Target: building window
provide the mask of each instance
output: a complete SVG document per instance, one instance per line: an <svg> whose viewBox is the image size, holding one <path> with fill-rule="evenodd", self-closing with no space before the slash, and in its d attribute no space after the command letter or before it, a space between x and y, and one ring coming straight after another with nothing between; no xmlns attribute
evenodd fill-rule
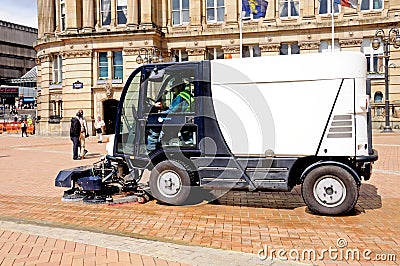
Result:
<svg viewBox="0 0 400 266"><path fill-rule="evenodd" d="M383 9L383 1L381 0L361 0L361 10L363 11L378 10Z"/></svg>
<svg viewBox="0 0 400 266"><path fill-rule="evenodd" d="M257 45L253 45L248 46L242 46L242 57L260 57L261 55L261 51L259 46Z"/></svg>
<svg viewBox="0 0 400 266"><path fill-rule="evenodd" d="M52 83L55 84L60 84L62 81L62 59L61 55L57 55L53 57L52 68Z"/></svg>
<svg viewBox="0 0 400 266"><path fill-rule="evenodd" d="M119 52L113 52L113 79L121 79L122 81L123 75L123 64L122 51L117 51Z"/></svg>
<svg viewBox="0 0 400 266"><path fill-rule="evenodd" d="M109 26L111 22L111 0L101 0L101 18L102 26Z"/></svg>
<svg viewBox="0 0 400 266"><path fill-rule="evenodd" d="M189 61L188 58L188 53L184 50L172 50L172 61L175 62L180 62Z"/></svg>
<svg viewBox="0 0 400 266"><path fill-rule="evenodd" d="M225 13L224 0L207 0L207 23L210 23L223 22L225 17Z"/></svg>
<svg viewBox="0 0 400 266"><path fill-rule="evenodd" d="M53 116L57 116L62 117L62 101L58 100L60 101L54 101L50 102L52 103L52 110L51 112Z"/></svg>
<svg viewBox="0 0 400 266"><path fill-rule="evenodd" d="M220 48L207 48L206 56L206 60L225 59L224 58L224 53L222 49Z"/></svg>
<svg viewBox="0 0 400 266"><path fill-rule="evenodd" d="M61 31L65 31L66 28L65 21L66 18L65 17L66 12L65 9L65 0L61 0L60 3L60 19Z"/></svg>
<svg viewBox="0 0 400 266"><path fill-rule="evenodd" d="M320 14L330 14L332 13L331 8L332 10L332 1L335 1L333 0L320 0L319 13ZM339 13L339 4L335 3L334 4L334 13Z"/></svg>
<svg viewBox="0 0 400 266"><path fill-rule="evenodd" d="M383 96L382 92L379 91L375 93L374 96L374 102L377 103L382 103L383 101Z"/></svg>
<svg viewBox="0 0 400 266"><path fill-rule="evenodd" d="M126 24L127 20L127 0L117 0L117 24Z"/></svg>
<svg viewBox="0 0 400 266"><path fill-rule="evenodd" d="M331 41L321 41L320 43L319 52L322 53L327 52L331 52ZM341 49L340 45L338 40L334 40L334 51L340 51Z"/></svg>
<svg viewBox="0 0 400 266"><path fill-rule="evenodd" d="M189 15L189 0L172 0L172 15L173 25L181 25L189 23L190 18Z"/></svg>
<svg viewBox="0 0 400 266"><path fill-rule="evenodd" d="M370 39L364 39L362 45L362 51L364 54L367 60L367 72L371 74L371 73L376 74L383 74L385 70L384 60L383 53L383 45L382 41L380 47L376 50L375 51L372 47L372 40Z"/></svg>
<svg viewBox="0 0 400 266"><path fill-rule="evenodd" d="M60 100L51 100L50 103L50 110L49 121L47 121L51 124L59 124L63 116L63 102Z"/></svg>
<svg viewBox="0 0 400 266"><path fill-rule="evenodd" d="M293 43L289 44L281 44L280 51L280 55L285 55L300 54L300 49L297 43Z"/></svg>
<svg viewBox="0 0 400 266"><path fill-rule="evenodd" d="M295 17L299 16L299 1L297 0L279 0L279 9L280 17L282 18Z"/></svg>
<svg viewBox="0 0 400 266"><path fill-rule="evenodd" d="M99 79L107 79L108 77L108 61L107 52L99 52Z"/></svg>

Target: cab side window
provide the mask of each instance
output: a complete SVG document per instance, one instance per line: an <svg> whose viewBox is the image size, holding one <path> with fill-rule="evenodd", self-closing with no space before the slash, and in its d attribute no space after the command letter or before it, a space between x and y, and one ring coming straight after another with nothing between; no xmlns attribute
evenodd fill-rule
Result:
<svg viewBox="0 0 400 266"><path fill-rule="evenodd" d="M152 80L150 77L147 83L147 95L146 104L149 113L189 113L194 112L194 75L190 75L192 71L180 71L182 72L168 73L164 73L162 79Z"/></svg>

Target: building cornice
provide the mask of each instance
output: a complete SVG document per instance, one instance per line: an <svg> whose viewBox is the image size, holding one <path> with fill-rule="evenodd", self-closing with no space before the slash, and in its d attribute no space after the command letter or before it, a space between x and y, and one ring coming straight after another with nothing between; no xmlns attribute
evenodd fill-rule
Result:
<svg viewBox="0 0 400 266"><path fill-rule="evenodd" d="M275 52L280 50L280 44L278 43L274 43L272 44L268 44L260 45L260 48L261 52Z"/></svg>
<svg viewBox="0 0 400 266"><path fill-rule="evenodd" d="M61 53L63 58L67 59L70 58L83 58L92 57L92 50L83 50L79 51L71 51L63 52Z"/></svg>
<svg viewBox="0 0 400 266"><path fill-rule="evenodd" d="M205 54L206 49L204 48L187 48L186 51L187 51L189 56L201 56Z"/></svg>
<svg viewBox="0 0 400 266"><path fill-rule="evenodd" d="M53 59L52 58L50 55L46 54L44 55L42 55L37 58L36 62L44 63L45 62L49 62Z"/></svg>
<svg viewBox="0 0 400 266"><path fill-rule="evenodd" d="M344 40L339 40L339 43L342 48L345 47L360 47L363 41L362 39L342 39Z"/></svg>
<svg viewBox="0 0 400 266"><path fill-rule="evenodd" d="M136 54L136 57L139 53L140 48L125 48L123 51L123 55L128 56L135 56Z"/></svg>
<svg viewBox="0 0 400 266"><path fill-rule="evenodd" d="M318 42L303 42L299 44L301 50L318 50L320 45L320 44L319 40Z"/></svg>
<svg viewBox="0 0 400 266"><path fill-rule="evenodd" d="M222 51L223 49L224 54L239 54L240 52L240 47L238 46L225 46L227 47L222 47Z"/></svg>

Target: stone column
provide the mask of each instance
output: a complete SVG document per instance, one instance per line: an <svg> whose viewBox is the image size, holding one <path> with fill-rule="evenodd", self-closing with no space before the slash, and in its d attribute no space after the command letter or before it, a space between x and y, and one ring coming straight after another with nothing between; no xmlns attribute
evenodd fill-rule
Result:
<svg viewBox="0 0 400 266"><path fill-rule="evenodd" d="M305 0L300 4L302 4L301 7L303 13L301 15L306 18L315 17L315 8L316 4L314 0ZM320 6L318 5L317 5L318 7ZM270 8L269 5L268 8Z"/></svg>
<svg viewBox="0 0 400 266"><path fill-rule="evenodd" d="M146 26L152 25L152 1L150 0L142 0L141 3L141 19L140 24Z"/></svg>
<svg viewBox="0 0 400 266"><path fill-rule="evenodd" d="M78 29L78 18L80 18L80 14L81 8L79 0L76 1L66 1L65 5L66 11L66 31L73 33L77 33ZM50 0L46 0L44 1L48 1ZM78 13L79 10L79 15Z"/></svg>
<svg viewBox="0 0 400 266"><path fill-rule="evenodd" d="M55 18L54 16L55 22L55 32L60 32L61 28L60 23L61 12L60 7L60 0L55 0Z"/></svg>
<svg viewBox="0 0 400 266"><path fill-rule="evenodd" d="M94 23L94 4L93 0L83 0L83 23L83 27L86 33L87 32L91 32L93 31Z"/></svg>
<svg viewBox="0 0 400 266"><path fill-rule="evenodd" d="M190 7L189 5L190 15L190 23L191 27L200 27L201 23L201 16L203 8L205 13L205 5L202 5L202 1L198 0L192 0L194 1L190 1Z"/></svg>
<svg viewBox="0 0 400 266"><path fill-rule="evenodd" d="M160 5L159 7L161 10L159 14L158 26L162 28L162 31L166 31L167 30L166 26L167 28L168 9L168 4L169 0L162 0L160 1Z"/></svg>
<svg viewBox="0 0 400 266"><path fill-rule="evenodd" d="M55 15L54 10L54 0L43 0L42 12L43 16L43 33L46 35L50 35L54 34L54 19Z"/></svg>
<svg viewBox="0 0 400 266"><path fill-rule="evenodd" d="M43 5L43 0L38 0L37 13L38 11L38 39L40 39L43 35L44 28L43 21L43 10L44 12Z"/></svg>
<svg viewBox="0 0 400 266"><path fill-rule="evenodd" d="M138 20L139 12L138 14L139 8L138 0L128 0L127 3L127 10L128 14L127 21L127 26L130 27L136 28L137 27L139 23L139 18Z"/></svg>
<svg viewBox="0 0 400 266"><path fill-rule="evenodd" d="M117 4L117 0L111 0L111 10L110 8L111 14L111 21L110 25L113 29L114 28L117 26L117 13L116 8Z"/></svg>
<svg viewBox="0 0 400 266"><path fill-rule="evenodd" d="M239 17L238 16L238 11L239 13L241 9L241 5L239 9L238 8L238 1L236 0L232 1L225 1L226 17L226 23L229 24L235 24L237 25Z"/></svg>
<svg viewBox="0 0 400 266"><path fill-rule="evenodd" d="M276 2L278 1L268 1L268 5L266 14L265 19L266 20L270 20L274 21L275 20L275 16L276 4L277 6Z"/></svg>

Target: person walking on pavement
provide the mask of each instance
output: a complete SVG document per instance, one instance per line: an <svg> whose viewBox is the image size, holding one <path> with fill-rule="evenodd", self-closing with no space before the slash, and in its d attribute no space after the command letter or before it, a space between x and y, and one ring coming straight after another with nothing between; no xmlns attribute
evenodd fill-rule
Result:
<svg viewBox="0 0 400 266"><path fill-rule="evenodd" d="M79 139L81 134L81 124L79 120L79 111L74 118L73 116L71 119L70 132L70 136L71 140L73 143L73 160L80 160L81 158L78 154Z"/></svg>
<svg viewBox="0 0 400 266"><path fill-rule="evenodd" d="M99 115L96 121L95 120L94 126L96 130L96 132L98 139L98 143L102 143L102 129L105 125L105 123L101 118Z"/></svg>
<svg viewBox="0 0 400 266"><path fill-rule="evenodd" d="M88 152L89 151L85 149L85 140L88 136L89 138L87 123L84 117L83 116L83 111L82 109L78 111L78 116L81 126L80 136L79 140L80 144L80 156L83 160L84 158L84 157Z"/></svg>
<svg viewBox="0 0 400 266"><path fill-rule="evenodd" d="M27 130L27 126L28 126L26 121L24 120L22 120L21 124L22 136L23 138L25 132L26 137L28 137Z"/></svg>

